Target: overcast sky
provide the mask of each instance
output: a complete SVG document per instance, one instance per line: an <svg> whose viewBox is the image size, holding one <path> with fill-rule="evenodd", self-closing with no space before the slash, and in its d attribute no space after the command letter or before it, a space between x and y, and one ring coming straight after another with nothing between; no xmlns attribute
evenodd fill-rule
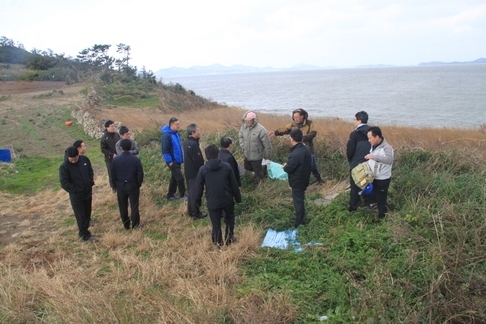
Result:
<svg viewBox="0 0 486 324"><path fill-rule="evenodd" d="M177 67L205 66L217 63L227 66L238 64L260 67L288 68L298 64L343 67L377 64L410 65L432 61L470 61L486 56L486 1L482 0L355 0L244 0L240 1L222 0L174 0L168 1L138 0L0 0L0 34L23 44L26 50L50 50L75 57L79 51L97 44L111 44L113 50L110 54L115 57L116 44L123 43L131 46L132 65L155 72L162 68Z"/></svg>

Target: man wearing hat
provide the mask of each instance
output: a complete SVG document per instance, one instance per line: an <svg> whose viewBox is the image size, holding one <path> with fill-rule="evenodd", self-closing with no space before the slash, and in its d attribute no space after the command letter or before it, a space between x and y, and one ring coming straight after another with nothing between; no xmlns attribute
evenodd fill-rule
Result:
<svg viewBox="0 0 486 324"><path fill-rule="evenodd" d="M257 184L265 177L262 161L264 157L268 159L271 155L272 149L267 130L263 126L258 123L258 119L254 111L249 111L244 114L243 118L243 122L239 132L239 143L244 153L244 169L255 172L255 183Z"/></svg>
<svg viewBox="0 0 486 324"><path fill-rule="evenodd" d="M113 192L116 192L116 188L112 186L111 163L114 157L116 157L116 143L120 140L120 136L116 131L115 123L111 120L107 120L104 125L105 130L102 135L100 145L101 151L104 155L105 159L105 163L108 171L109 183L112 188Z"/></svg>

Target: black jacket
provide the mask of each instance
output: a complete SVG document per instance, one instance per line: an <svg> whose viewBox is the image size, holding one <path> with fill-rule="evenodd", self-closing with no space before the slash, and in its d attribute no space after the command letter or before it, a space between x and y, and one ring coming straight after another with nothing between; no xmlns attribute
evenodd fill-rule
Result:
<svg viewBox="0 0 486 324"><path fill-rule="evenodd" d="M188 137L183 143L184 165L184 173L186 180L195 179L197 176L198 171L204 164L204 159L201 152L199 144L199 140L192 137Z"/></svg>
<svg viewBox="0 0 486 324"><path fill-rule="evenodd" d="M240 204L241 200L241 195L233 170L229 164L218 159L210 159L204 166L199 169L196 180L195 189L194 191L197 199L201 198L205 185L205 194L208 209L217 209L234 203L233 200Z"/></svg>
<svg viewBox="0 0 486 324"><path fill-rule="evenodd" d="M94 184L94 173L89 159L83 155L79 155L79 160L75 163L71 163L66 157L65 161L61 165L59 170L60 178L60 182L63 189L69 193L71 200L85 200L92 197L92 187Z"/></svg>
<svg viewBox="0 0 486 324"><path fill-rule="evenodd" d="M367 160L363 157L370 152L371 144L368 142L367 133L370 127L366 124L363 124L356 129L352 132L350 134L347 145L347 157L350 169L352 169L359 164Z"/></svg>
<svg viewBox="0 0 486 324"><path fill-rule="evenodd" d="M120 137L118 133L114 132L115 133L108 132L105 130L102 135L100 143L101 152L103 153L107 162L113 159L114 154L116 154L116 144L120 139Z"/></svg>
<svg viewBox="0 0 486 324"><path fill-rule="evenodd" d="M138 157L133 155L129 151L125 151L120 155L116 156L113 160L111 166L112 182L111 186L119 191L122 189L125 183L135 184L138 188L142 185L144 177L144 173L141 161Z"/></svg>
<svg viewBox="0 0 486 324"><path fill-rule="evenodd" d="M241 181L240 174L237 162L232 154L229 150L222 148L220 150L219 156L220 160L227 163L231 166L233 170L239 187L241 187Z"/></svg>
<svg viewBox="0 0 486 324"><path fill-rule="evenodd" d="M291 148L287 163L284 167L284 171L288 174L288 179L290 187L294 189L300 189L304 190L308 187L310 179L311 169L311 152L309 148L301 142L295 145Z"/></svg>

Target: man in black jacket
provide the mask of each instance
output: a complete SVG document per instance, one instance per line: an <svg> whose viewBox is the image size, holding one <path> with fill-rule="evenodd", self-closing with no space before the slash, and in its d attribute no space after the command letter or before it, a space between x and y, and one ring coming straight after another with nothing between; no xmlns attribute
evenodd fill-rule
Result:
<svg viewBox="0 0 486 324"><path fill-rule="evenodd" d="M109 184L112 185L111 164L114 157L116 157L116 143L120 140L120 136L116 131L115 123L111 120L107 120L104 125L105 130L102 135L100 143L101 152L104 154L109 180ZM113 192L115 192L117 188L112 187Z"/></svg>
<svg viewBox="0 0 486 324"><path fill-rule="evenodd" d="M311 170L311 152L309 148L302 143L303 137L303 132L299 129L294 129L289 133L292 146L288 160L283 166L284 171L288 174L288 179L292 192L292 197L296 215L296 219L292 226L296 227L307 222L305 218L305 204L304 206L305 191L309 185Z"/></svg>
<svg viewBox="0 0 486 324"><path fill-rule="evenodd" d="M121 219L126 230L130 229L130 219L132 229L137 229L140 225L139 203L140 189L143 182L144 176L144 171L140 159L136 156L130 153L132 146L130 139L123 139L120 143L122 154L113 159L111 166L112 182L113 180L112 187L116 188L118 203ZM128 216L128 202L130 202L130 210L131 208L130 218Z"/></svg>
<svg viewBox="0 0 486 324"><path fill-rule="evenodd" d="M187 126L187 138L183 143L184 165L184 173L186 181L188 193L188 198L187 205L188 209L187 212L189 216L195 219L203 218L207 216L207 214L200 211L201 203L201 199L198 199L193 192L194 184L199 170L204 164L204 160L199 144L199 139L201 134L200 129L196 124L193 123Z"/></svg>
<svg viewBox="0 0 486 324"><path fill-rule="evenodd" d="M226 136L223 136L220 141L221 149L220 147L219 157L221 161L226 162L231 166L233 170L239 187L241 187L241 181L239 169L238 164L231 152L231 150L233 147L233 141L230 137Z"/></svg>
<svg viewBox="0 0 486 324"><path fill-rule="evenodd" d="M220 246L224 243L229 244L235 241L234 234L234 203L241 203L241 194L233 170L229 164L218 159L219 151L217 145L209 145L205 150L207 161L205 165L199 169L195 183L195 188L194 192L197 198L201 198L205 186L205 194L208 210L212 225L212 242ZM224 241L223 240L221 226L221 219L224 211L225 215L226 225Z"/></svg>
<svg viewBox="0 0 486 324"><path fill-rule="evenodd" d="M370 127L367 125L368 119L368 114L364 111L360 111L355 114L354 124L355 130L351 132L348 140L346 149L348 162L350 170L350 197L348 209L350 212L357 211L361 201L360 193L361 189L355 184L351 174L352 169L359 164L366 161L365 157L370 151L371 146L368 140L367 133ZM367 197L363 198L367 201Z"/></svg>
<svg viewBox="0 0 486 324"><path fill-rule="evenodd" d="M89 159L85 155L80 155L76 147L71 146L66 149L67 157L61 165L59 170L60 178L60 182L63 189L69 193L70 201L77 223L79 235L84 241L95 242L97 241L91 234L88 228L90 223L92 207L92 186L94 186L94 176L92 167Z"/></svg>

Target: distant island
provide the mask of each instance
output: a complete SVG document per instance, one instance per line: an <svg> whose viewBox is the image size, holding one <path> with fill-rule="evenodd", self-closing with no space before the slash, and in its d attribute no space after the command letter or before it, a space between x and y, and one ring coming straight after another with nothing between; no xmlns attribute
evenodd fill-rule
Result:
<svg viewBox="0 0 486 324"><path fill-rule="evenodd" d="M242 65L225 66L218 64L214 64L209 66L195 66L187 68L175 67L160 69L154 73L157 78L173 77L197 75L220 74L245 73L288 71L322 70L323 69L332 69L351 68L349 67L343 67L331 66L323 67L305 64L301 64L288 68L281 68L265 67L261 68ZM455 65L486 64L486 58L480 58L476 60L468 62L426 62L418 64L420 66ZM374 65L363 65L352 67L355 68L381 68L396 67L395 65L383 64L378 64Z"/></svg>
<svg viewBox="0 0 486 324"><path fill-rule="evenodd" d="M417 65L422 66L428 66L447 65L465 65L482 64L486 64L486 59L484 58L480 58L474 61L464 62L455 62L457 61L451 62L440 62L436 61L432 62L426 62L420 63Z"/></svg>

